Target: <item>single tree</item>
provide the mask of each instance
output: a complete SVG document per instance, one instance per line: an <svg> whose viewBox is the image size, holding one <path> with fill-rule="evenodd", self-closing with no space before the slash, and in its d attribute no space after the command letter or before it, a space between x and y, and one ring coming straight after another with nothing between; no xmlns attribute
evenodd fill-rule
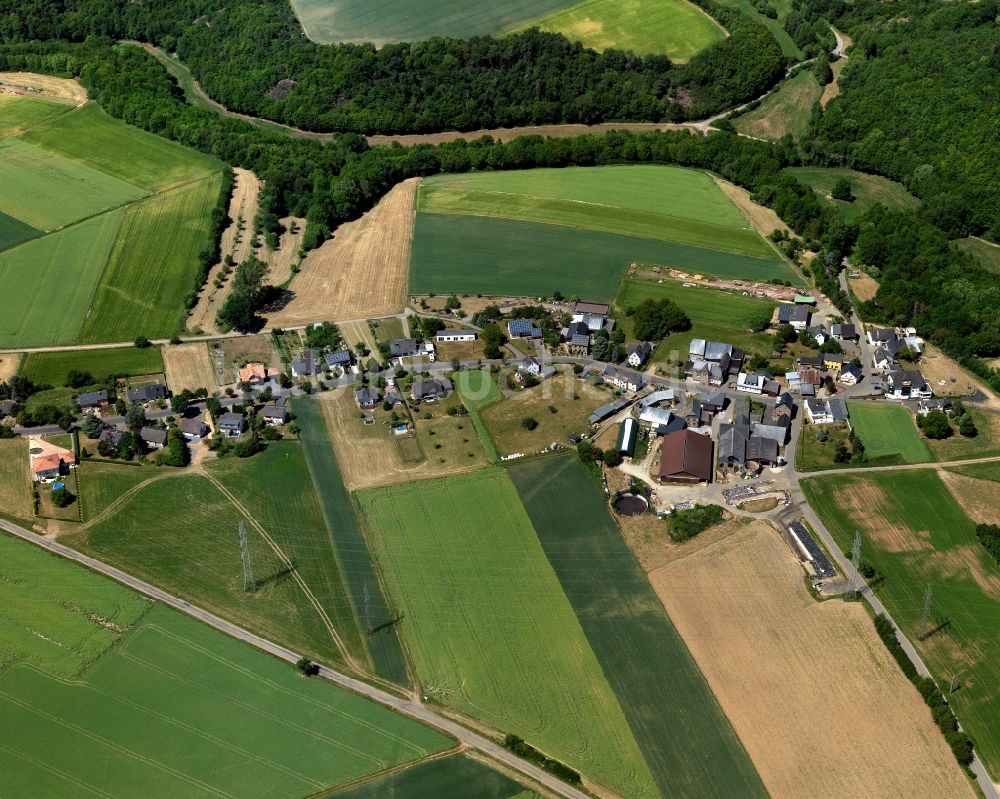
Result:
<svg viewBox="0 0 1000 799"><path fill-rule="evenodd" d="M836 181L831 191L831 195L833 199L849 202L853 202L855 198L852 192L851 184L847 179L842 177Z"/></svg>

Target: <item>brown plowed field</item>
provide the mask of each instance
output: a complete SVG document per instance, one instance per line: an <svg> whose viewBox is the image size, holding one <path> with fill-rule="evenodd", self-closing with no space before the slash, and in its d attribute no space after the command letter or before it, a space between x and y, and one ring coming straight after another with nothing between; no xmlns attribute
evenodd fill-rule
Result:
<svg viewBox="0 0 1000 799"><path fill-rule="evenodd" d="M937 472L943 483L971 520L978 524L1000 524L1000 482L972 477L947 470L942 469Z"/></svg>
<svg viewBox="0 0 1000 799"><path fill-rule="evenodd" d="M766 523L758 522L651 573L652 583L745 746L773 799L832 799L862 795L879 799L952 799L974 795L923 702L876 635L871 620L861 605L835 600L820 603L812 599L803 585L803 571L777 532Z"/></svg>
<svg viewBox="0 0 1000 799"><path fill-rule="evenodd" d="M19 367L21 356L17 354L4 354L0 356L0 381L7 381L17 373Z"/></svg>
<svg viewBox="0 0 1000 799"><path fill-rule="evenodd" d="M87 94L84 88L75 80L60 78L32 73L18 72L0 72L0 92L21 95L71 104L78 106L87 102Z"/></svg>
<svg viewBox="0 0 1000 799"><path fill-rule="evenodd" d="M289 304L269 318L268 326L290 327L325 320L333 321L377 317L401 312L405 304L411 242L415 215L415 193L419 179L409 179L395 186L382 198L377 206L358 220L346 223L338 228L333 238L309 253L303 263L301 273L292 281L291 288L295 295Z"/></svg>
<svg viewBox="0 0 1000 799"><path fill-rule="evenodd" d="M230 224L223 232L220 239L220 252L224 261L225 255L231 255L235 263L239 264L250 254L254 221L257 214L261 182L250 170L234 168L234 185L228 209ZM188 318L187 327L192 330L200 329L206 332L216 332L215 318L232 285L232 272L221 288L216 289L213 284L224 268L221 259L209 272L205 288L199 296L198 302ZM239 230L239 221L243 221L243 231Z"/></svg>
<svg viewBox="0 0 1000 799"><path fill-rule="evenodd" d="M188 389L193 391L199 388L207 388L211 393L215 388L217 381L207 343L200 342L164 347L162 351L167 385L175 393Z"/></svg>

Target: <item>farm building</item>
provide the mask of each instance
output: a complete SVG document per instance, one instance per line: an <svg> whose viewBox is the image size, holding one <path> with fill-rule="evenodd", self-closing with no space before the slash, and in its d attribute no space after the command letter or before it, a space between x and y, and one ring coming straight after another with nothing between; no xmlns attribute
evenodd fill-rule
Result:
<svg viewBox="0 0 1000 799"><path fill-rule="evenodd" d="M258 384L267 381L269 375L267 367L263 364L259 363L249 363L239 368L238 373L238 381L241 383Z"/></svg>
<svg viewBox="0 0 1000 799"><path fill-rule="evenodd" d="M438 332L435 336L436 341L443 342L471 342L476 340L477 334L475 331L463 329L446 329Z"/></svg>
<svg viewBox="0 0 1000 799"><path fill-rule="evenodd" d="M164 400L168 398L169 393L166 386L161 384L155 384L147 386L127 389L127 398L130 403L144 403L154 401Z"/></svg>
<svg viewBox="0 0 1000 799"><path fill-rule="evenodd" d="M230 412L222 414L219 418L217 426L218 431L223 435L231 437L237 437L245 431L247 426L244 415L240 413Z"/></svg>
<svg viewBox="0 0 1000 799"><path fill-rule="evenodd" d="M810 562L816 577L825 578L834 576L837 572L823 551L803 523L794 522L788 527L789 531L806 560Z"/></svg>
<svg viewBox="0 0 1000 799"><path fill-rule="evenodd" d="M713 467L713 443L710 437L685 429L668 434L663 439L658 478L661 483L671 482L690 483L711 482Z"/></svg>
<svg viewBox="0 0 1000 799"><path fill-rule="evenodd" d="M107 407L109 403L108 393L105 389L100 391L80 393L78 401L81 411L96 410L102 408Z"/></svg>
<svg viewBox="0 0 1000 799"><path fill-rule="evenodd" d="M810 316L809 306L784 303L778 306L778 324L787 324L797 330L803 330L808 327Z"/></svg>
<svg viewBox="0 0 1000 799"><path fill-rule="evenodd" d="M149 426L143 426L140 431L140 438L145 444L147 448L152 450L161 449L166 445L168 437L168 432L165 428L161 428Z"/></svg>
<svg viewBox="0 0 1000 799"><path fill-rule="evenodd" d="M180 423L180 430L186 439L195 441L199 440L208 434L209 430L208 425L200 418L194 418L192 419L182 419Z"/></svg>
<svg viewBox="0 0 1000 799"><path fill-rule="evenodd" d="M521 338L537 338L541 337L542 333L541 329L530 319L513 319L508 321L508 335L510 339Z"/></svg>
<svg viewBox="0 0 1000 799"><path fill-rule="evenodd" d="M613 402L602 405L595 409L588 418L588 423L594 425L616 414L630 405L632 400L625 398L621 398Z"/></svg>
<svg viewBox="0 0 1000 799"><path fill-rule="evenodd" d="M597 303L581 301L575 301L572 307L572 314L591 314L603 316L607 316L610 310L610 306L605 303Z"/></svg>
<svg viewBox="0 0 1000 799"><path fill-rule="evenodd" d="M632 457L634 455L638 436L638 424L634 418L628 417L621 423L617 446L618 451L624 456Z"/></svg>
<svg viewBox="0 0 1000 799"><path fill-rule="evenodd" d="M414 356L418 354L420 350L417 341L411 338L406 338L402 339L396 339L388 341L389 357L403 357Z"/></svg>
<svg viewBox="0 0 1000 799"><path fill-rule="evenodd" d="M724 424L719 427L719 443L718 460L719 464L745 466L749 463L761 465L773 465L777 463L779 446L773 439L751 434L750 427L744 424Z"/></svg>
<svg viewBox="0 0 1000 799"><path fill-rule="evenodd" d="M886 389L885 394L886 399L928 399L932 397L933 391L922 374L919 370L896 370L886 373L884 380Z"/></svg>
<svg viewBox="0 0 1000 799"><path fill-rule="evenodd" d="M817 302L814 296L808 295L795 295L794 299L794 303L798 305L816 306Z"/></svg>
<svg viewBox="0 0 1000 799"><path fill-rule="evenodd" d="M640 342L642 343L628 345L626 349L626 362L633 368L638 368L642 366L650 356L653 348L651 342Z"/></svg>
<svg viewBox="0 0 1000 799"><path fill-rule="evenodd" d="M640 407L644 409L653 406L663 403L673 403L675 399L675 392L671 389L666 389L655 391L647 395L639 400Z"/></svg>
<svg viewBox="0 0 1000 799"><path fill-rule="evenodd" d="M642 407L640 411L639 422L649 423L651 432L657 435L664 435L682 429L686 426L685 420L669 410L653 407Z"/></svg>

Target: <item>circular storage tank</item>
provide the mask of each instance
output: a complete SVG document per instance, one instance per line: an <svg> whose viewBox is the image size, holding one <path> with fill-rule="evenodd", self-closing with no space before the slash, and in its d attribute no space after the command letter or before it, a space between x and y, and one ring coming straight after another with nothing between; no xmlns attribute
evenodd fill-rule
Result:
<svg viewBox="0 0 1000 799"><path fill-rule="evenodd" d="M612 503L616 512L623 516L631 517L641 515L648 511L649 505L648 501L640 495L627 493L620 496Z"/></svg>

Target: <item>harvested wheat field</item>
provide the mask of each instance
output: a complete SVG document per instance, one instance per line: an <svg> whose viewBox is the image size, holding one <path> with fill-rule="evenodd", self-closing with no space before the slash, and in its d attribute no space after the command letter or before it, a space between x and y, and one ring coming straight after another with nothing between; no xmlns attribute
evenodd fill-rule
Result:
<svg viewBox="0 0 1000 799"><path fill-rule="evenodd" d="M410 434L398 439L386 424L389 414L379 408L371 412L376 423L367 425L362 422L352 391L339 390L317 395L330 435L345 485L349 491L465 472L485 467L487 463L472 426L467 417L443 417L418 421L420 442ZM424 457L424 449L431 451L431 442L442 444L443 450ZM465 433L468 443L460 444L461 433ZM469 458L464 454L471 450L475 457ZM441 451L447 454L442 464ZM459 425L463 425L463 431L454 430Z"/></svg>
<svg viewBox="0 0 1000 799"><path fill-rule="evenodd" d="M290 280L293 274L291 269L299 260L299 253L306 223L306 219L293 217L286 217L279 220L283 230L276 249L272 251L262 245L257 254L259 258L269 266L268 282L273 285L279 286Z"/></svg>
<svg viewBox="0 0 1000 799"><path fill-rule="evenodd" d="M207 278L205 290L199 295L198 302L189 315L187 327L192 330L216 331L215 318L232 285L232 273L226 278L223 273L225 256L231 256L235 264L239 264L252 252L253 226L257 212L261 182L251 171L241 168L234 168L234 182L228 210L229 224L221 235L219 251L223 259L212 267ZM214 284L221 278L225 280L218 289Z"/></svg>
<svg viewBox="0 0 1000 799"><path fill-rule="evenodd" d="M67 79L32 73L18 72L0 72L0 90L4 93L17 94L70 104L77 106L87 103L87 94L84 88L75 80Z"/></svg>
<svg viewBox="0 0 1000 799"><path fill-rule="evenodd" d="M1000 524L1000 482L986 479L982 479L943 469L938 471L938 476L969 518L977 524Z"/></svg>
<svg viewBox="0 0 1000 799"><path fill-rule="evenodd" d="M17 374L21 356L18 354L2 354L0 357L0 381L6 381Z"/></svg>
<svg viewBox="0 0 1000 799"><path fill-rule="evenodd" d="M303 263L301 273L292 281L291 288L295 295L287 306L270 317L267 325L286 327L306 324L320 320L336 320L378 317L401 312L404 308L415 212L415 194L419 179L410 179L398 184L383 197L377 206L358 220L340 225L333 238L308 254Z"/></svg>
<svg viewBox="0 0 1000 799"><path fill-rule="evenodd" d="M873 278L865 273L861 272L858 277L849 277L848 282L851 290L859 301L863 302L868 301L874 298L879 288L879 283Z"/></svg>
<svg viewBox="0 0 1000 799"><path fill-rule="evenodd" d="M980 391L988 398L982 405L1000 411L1000 400L994 392L977 380L953 360L932 344L925 342L922 356L918 364L919 369L938 396L960 396Z"/></svg>
<svg viewBox="0 0 1000 799"><path fill-rule="evenodd" d="M217 379L207 343L189 343L173 346L165 346L162 351L167 385L175 393L188 389L193 391L199 388L205 388L212 392L217 384Z"/></svg>
<svg viewBox="0 0 1000 799"><path fill-rule="evenodd" d="M914 687L908 682L876 634L869 616L861 605L839 601L815 602L804 587L801 568L775 529L759 521L650 573L651 581L741 739L773 799L833 799L857 795L861 785L865 796L881 799L950 798L975 795Z"/></svg>
<svg viewBox="0 0 1000 799"><path fill-rule="evenodd" d="M769 236L776 228L790 235L794 235L792 229L771 209L760 205L752 201L747 191L727 181L712 176L715 183L726 196L733 202L754 228L764 236Z"/></svg>

